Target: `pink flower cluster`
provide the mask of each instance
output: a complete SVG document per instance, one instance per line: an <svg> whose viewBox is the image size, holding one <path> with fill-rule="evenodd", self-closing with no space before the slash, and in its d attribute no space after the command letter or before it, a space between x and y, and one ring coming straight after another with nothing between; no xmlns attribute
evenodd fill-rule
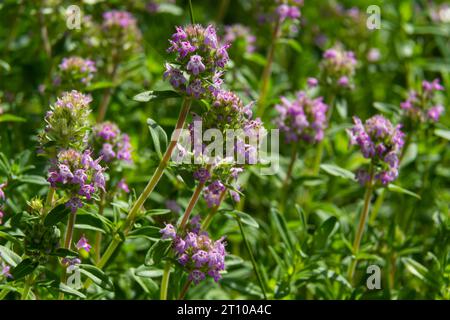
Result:
<svg viewBox="0 0 450 320"><path fill-rule="evenodd" d="M401 125L393 126L389 120L380 115L375 115L364 123L357 117L352 118L355 124L348 132L350 139L350 144L359 146L364 157L370 159L374 168L373 177L383 185L387 185L398 177L399 157L404 144L404 134L401 130ZM366 170L359 170L356 176L357 180L363 185L369 182L372 178L371 173Z"/></svg>
<svg viewBox="0 0 450 320"><path fill-rule="evenodd" d="M285 135L286 142L296 142L301 140L310 143L315 143L322 140L324 136L324 131L327 125L326 112L327 114L328 107L323 101L322 97L313 99L309 98L305 92L301 91L296 94L296 99L290 100L284 97L281 97L281 104L276 105L275 107L279 114L274 122Z"/></svg>
<svg viewBox="0 0 450 320"><path fill-rule="evenodd" d="M62 74L62 79L70 83L74 82L79 81L84 84L89 84L97 70L94 61L75 56L67 58L64 58L59 66Z"/></svg>
<svg viewBox="0 0 450 320"><path fill-rule="evenodd" d="M178 91L184 93L197 99L203 98L208 92L212 92L218 89L222 83L222 71L229 59L227 50L229 45L220 45L217 37L215 28L211 25L205 28L200 25L189 25L185 27L176 27L176 31L172 36L168 52L176 54L176 64L166 64L166 70L164 74L164 79L168 79L171 85Z"/></svg>
<svg viewBox="0 0 450 320"><path fill-rule="evenodd" d="M200 231L200 216L194 216L189 223L189 230L184 236L177 233L173 225L167 223L165 228L161 229L162 239L172 239L173 243L173 249L177 257L178 262L182 265L189 274L189 280L197 284L206 278L207 275L211 276L217 283L221 278L221 271L225 270L225 258L226 254L224 237L216 241L211 240L207 232Z"/></svg>
<svg viewBox="0 0 450 320"><path fill-rule="evenodd" d="M321 68L325 83L334 87L348 88L352 88L352 81L356 66L357 62L354 53L351 51L345 51L338 47L326 50L323 55L323 59L321 63Z"/></svg>
<svg viewBox="0 0 450 320"><path fill-rule="evenodd" d="M121 132L117 125L111 122L105 122L96 125L93 129L94 142L95 150L99 150L97 155L101 156L103 161L109 163L115 160L124 161L129 163L132 162L131 153L132 149L129 136L126 134L121 133Z"/></svg>
<svg viewBox="0 0 450 320"><path fill-rule="evenodd" d="M422 90L419 92L411 90L407 99L399 105L404 112L405 116L414 122L437 122L444 111L444 108L441 104L434 104L435 92L444 90L444 88L440 83L440 79L435 79L431 82L427 81L422 81Z"/></svg>
<svg viewBox="0 0 450 320"><path fill-rule="evenodd" d="M280 20L283 21L287 19L292 19L292 20L300 18L301 15L300 8L303 4L304 0L293 0L285 1L281 0L280 3L276 9L276 13Z"/></svg>
<svg viewBox="0 0 450 320"><path fill-rule="evenodd" d="M236 54L249 53L255 52L255 46L256 38L251 32L249 28L241 24L235 24L229 25L224 27L225 33L224 38L224 42L233 46L229 49L234 51L239 50Z"/></svg>
<svg viewBox="0 0 450 320"><path fill-rule="evenodd" d="M60 151L56 159L49 170L49 174L48 181L52 187L67 190L71 197L65 205L75 212L83 206L83 199L90 200L99 189L104 190L105 186L104 168L99 163L101 159L93 160L91 156L91 152L87 150L82 154L73 149Z"/></svg>

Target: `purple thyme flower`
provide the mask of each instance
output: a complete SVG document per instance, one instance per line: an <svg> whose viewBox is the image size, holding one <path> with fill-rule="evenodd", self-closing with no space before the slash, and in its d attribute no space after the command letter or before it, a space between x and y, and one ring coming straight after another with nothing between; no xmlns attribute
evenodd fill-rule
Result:
<svg viewBox="0 0 450 320"><path fill-rule="evenodd" d="M192 56L191 56L186 68L186 70L191 71L191 72L193 75L197 75L205 70L205 66L202 62L202 57L198 55L194 55Z"/></svg>
<svg viewBox="0 0 450 320"><path fill-rule="evenodd" d="M94 61L75 56L72 57L64 58L59 66L61 73L60 79L65 82L72 84L73 82L80 81L83 85L88 85L97 71Z"/></svg>
<svg viewBox="0 0 450 320"><path fill-rule="evenodd" d="M200 183L204 183L208 180L210 179L211 175L208 169L204 168L200 168L200 169L195 172L194 171L193 177L194 175L194 179L198 180Z"/></svg>
<svg viewBox="0 0 450 320"><path fill-rule="evenodd" d="M354 75L357 62L354 53L351 51L345 51L340 48L337 47L326 50L323 55L323 59L320 65L322 74L322 78L325 80L328 85L341 87L352 88L352 80Z"/></svg>
<svg viewBox="0 0 450 320"><path fill-rule="evenodd" d="M78 209L82 207L83 205L82 201L77 197L73 197L67 202L65 203L66 207L70 208L73 214L74 213L78 210Z"/></svg>
<svg viewBox="0 0 450 320"><path fill-rule="evenodd" d="M1 270L0 275L6 277L6 278L10 278L12 279L13 277L10 272L10 266L6 264L3 262L2 261L2 266Z"/></svg>
<svg viewBox="0 0 450 320"><path fill-rule="evenodd" d="M322 140L324 136L324 131L327 125L326 113L329 107L322 101L322 97L314 99L309 98L305 92L301 91L297 93L297 98L292 101L284 97L281 97L281 104L276 105L275 107L279 114L279 115L274 122L285 135L286 143L302 140L308 143L315 143Z"/></svg>
<svg viewBox="0 0 450 320"><path fill-rule="evenodd" d="M317 86L318 84L318 80L315 78L311 77L307 79L307 84L309 88L312 88Z"/></svg>
<svg viewBox="0 0 450 320"><path fill-rule="evenodd" d="M399 157L404 144L404 134L401 130L401 125L393 126L390 121L380 115L375 115L364 123L357 117L353 118L355 124L353 128L347 131L350 138L350 144L359 146L364 157L371 159L374 170L374 178L379 181L382 185L386 185L395 180L398 175ZM367 184L371 181L370 173L364 170L359 170L356 175L356 179L362 184Z"/></svg>
<svg viewBox="0 0 450 320"><path fill-rule="evenodd" d="M79 240L76 245L76 248L79 250L83 249L87 251L88 252L90 252L91 246L88 242L88 239L83 235Z"/></svg>
<svg viewBox="0 0 450 320"><path fill-rule="evenodd" d="M189 25L185 27L176 27L176 31L169 40L170 46L167 51L175 54L178 64L166 64L166 69L164 73L164 79L168 80L173 87L181 93L189 95L199 99L210 93L208 90L212 83L213 88L221 84L222 70L225 66L228 60L228 45L220 46L216 33L215 28L211 25L205 28L200 25ZM188 79L183 75L190 74Z"/></svg>
<svg viewBox="0 0 450 320"><path fill-rule="evenodd" d="M3 212L1 208L0 209L0 225L4 224L3 223L4 212Z"/></svg>
<svg viewBox="0 0 450 320"><path fill-rule="evenodd" d="M189 275L188 279L196 284L200 283L201 281L205 279L205 274L202 272L198 270L193 270Z"/></svg>
<svg viewBox="0 0 450 320"><path fill-rule="evenodd" d="M1 200L5 201L6 197L4 191L4 189L7 185L6 181L5 183L0 184L0 200Z"/></svg>
<svg viewBox="0 0 450 320"><path fill-rule="evenodd" d="M162 239L175 239L176 235L176 232L174 226L171 224L166 224L165 228L161 229L160 232L162 235Z"/></svg>
<svg viewBox="0 0 450 320"><path fill-rule="evenodd" d="M125 193L129 193L130 191L129 187L126 182L124 178L123 178L118 182L117 187L118 189L124 191Z"/></svg>
<svg viewBox="0 0 450 320"><path fill-rule="evenodd" d="M116 160L119 161L123 161L128 163L132 162L131 154L132 148L129 136L126 134L122 133L116 124L109 122L105 122L96 125L93 129L93 143L95 147L95 150L99 150L97 155L101 156L103 161L110 163Z"/></svg>
<svg viewBox="0 0 450 320"><path fill-rule="evenodd" d="M233 24L235 25L225 26L225 30L224 41L227 44L231 44L231 50L233 50L233 53L231 53L231 56L236 58L244 53L253 53L255 50L255 46L256 38L251 32L249 28L241 24ZM234 48L238 48L235 51Z"/></svg>
<svg viewBox="0 0 450 320"><path fill-rule="evenodd" d="M180 264L189 274L190 279L196 284L205 279L207 275L211 276L217 282L221 277L220 271L225 270L225 258L226 254L224 238L214 241L211 240L206 232L200 232L200 216L195 216L190 221L187 232L184 237L177 235L175 230L172 225L168 225L161 231L163 240L169 238L173 240L173 249L177 259ZM195 229L190 229L191 226Z"/></svg>
<svg viewBox="0 0 450 320"><path fill-rule="evenodd" d="M203 190L203 196L205 200L207 203L208 207L214 207L219 205L220 201L221 193L225 191L227 189L226 188L219 180L215 180L210 184Z"/></svg>
<svg viewBox="0 0 450 320"><path fill-rule="evenodd" d="M440 117L444 111L444 106L435 104L435 98L436 92L444 90L444 87L440 83L440 79L435 79L431 82L424 80L422 83L422 90L419 92L412 90L410 91L407 99L399 104L405 117L412 121L412 125L422 123L431 123L438 122Z"/></svg>

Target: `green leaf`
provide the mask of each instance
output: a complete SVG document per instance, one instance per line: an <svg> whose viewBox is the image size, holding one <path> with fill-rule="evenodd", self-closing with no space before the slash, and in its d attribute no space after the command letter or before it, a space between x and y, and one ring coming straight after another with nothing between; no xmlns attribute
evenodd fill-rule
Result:
<svg viewBox="0 0 450 320"><path fill-rule="evenodd" d="M144 215L146 216L150 216L161 215L167 214L171 212L169 209L152 209L147 211L146 211Z"/></svg>
<svg viewBox="0 0 450 320"><path fill-rule="evenodd" d="M82 273L92 280L94 283L107 290L112 290L114 289L114 285L112 281L103 271L93 265L81 264L79 266L80 273Z"/></svg>
<svg viewBox="0 0 450 320"><path fill-rule="evenodd" d="M271 215L279 234L283 240L283 241L292 252L294 248L292 241L291 236L287 227L286 221L285 220L283 216L274 208L272 208L271 211Z"/></svg>
<svg viewBox="0 0 450 320"><path fill-rule="evenodd" d="M58 248L51 253L52 256L65 257L77 257L78 255L78 253L69 249L65 248Z"/></svg>
<svg viewBox="0 0 450 320"><path fill-rule="evenodd" d="M44 225L48 227L48 226L52 226L55 225L67 217L71 211L69 207L68 209L64 204L60 204L51 210L47 215L44 220Z"/></svg>
<svg viewBox="0 0 450 320"><path fill-rule="evenodd" d="M183 182L190 188L194 188L196 186L196 182L193 176L192 172L191 172L187 170L179 169L181 170L177 170L178 175L182 178Z"/></svg>
<svg viewBox="0 0 450 320"><path fill-rule="evenodd" d="M22 260L22 258L10 249L4 246L0 245L0 257L9 265L13 267L14 267L19 264Z"/></svg>
<svg viewBox="0 0 450 320"><path fill-rule="evenodd" d="M162 276L163 274L163 270L143 265L141 266L135 270L135 274L140 277L149 278L157 278Z"/></svg>
<svg viewBox="0 0 450 320"><path fill-rule="evenodd" d="M12 269L11 274L12 275L14 280L18 280L26 276L31 273L37 268L38 264L38 262L36 262L29 258L22 260L17 266Z"/></svg>
<svg viewBox="0 0 450 320"><path fill-rule="evenodd" d="M148 117L147 122L152 138L155 149L155 150L160 158L162 158L162 150L165 150L167 146L168 142L167 134L165 132L153 119L149 118Z"/></svg>
<svg viewBox="0 0 450 320"><path fill-rule="evenodd" d="M432 278L430 273L428 269L424 266L418 262L410 258L401 258L401 260L405 266L407 270L413 274L416 277L427 283L432 285L436 284L434 279Z"/></svg>
<svg viewBox="0 0 450 320"><path fill-rule="evenodd" d="M331 235L338 221L336 217L332 216L331 217L324 221L320 226L316 232L314 236L314 244L316 248L324 248L326 245L328 239Z"/></svg>
<svg viewBox="0 0 450 320"><path fill-rule="evenodd" d="M60 283L59 286L59 291L63 292L63 293L79 297L79 298L86 299L86 296L82 293L75 289L74 289L67 285L63 283Z"/></svg>
<svg viewBox="0 0 450 320"><path fill-rule="evenodd" d="M250 215L244 212L236 210L228 211L230 210L222 210L220 211L225 212L237 218L239 218L242 223L250 226L255 228L259 228L259 225L257 221Z"/></svg>
<svg viewBox="0 0 450 320"><path fill-rule="evenodd" d="M146 91L138 94L133 97L133 100L140 102L145 102L163 100L171 98L178 98L181 96L177 92L169 90L165 91Z"/></svg>
<svg viewBox="0 0 450 320"><path fill-rule="evenodd" d="M421 199L420 195L417 194L413 192L396 185L392 184L389 184L387 188L391 191L393 192L405 194L416 198L419 199Z"/></svg>
<svg viewBox="0 0 450 320"><path fill-rule="evenodd" d="M348 170L333 164L324 164L320 165L320 168L329 174L333 176L341 177L345 179L351 180L355 181L354 173Z"/></svg>
<svg viewBox="0 0 450 320"><path fill-rule="evenodd" d="M24 175L20 177L17 180L23 183L33 184L40 185L49 185L49 183L44 177L36 175Z"/></svg>
<svg viewBox="0 0 450 320"><path fill-rule="evenodd" d="M1 115L0 116L0 122L26 122L26 119L15 115L9 114L3 114Z"/></svg>
<svg viewBox="0 0 450 320"><path fill-rule="evenodd" d="M252 53L250 54L246 53L245 55L244 53L244 59L248 61L253 62L261 66L265 66L267 62L266 58L260 54L256 53Z"/></svg>
<svg viewBox="0 0 450 320"><path fill-rule="evenodd" d="M86 91L93 91L101 89L105 89L114 87L114 83L110 81L99 81L101 82L96 82L92 84L88 87L87 86Z"/></svg>
<svg viewBox="0 0 450 320"><path fill-rule="evenodd" d="M434 132L436 136L443 138L450 141L450 130L437 129L436 128Z"/></svg>
<svg viewBox="0 0 450 320"><path fill-rule="evenodd" d="M152 245L148 251L145 258L145 265L149 266L150 265L155 265L161 262L162 258L166 256L167 256L168 253L170 249L172 243L172 239L166 239L164 240L160 239Z"/></svg>
<svg viewBox="0 0 450 320"><path fill-rule="evenodd" d="M161 2L163 3L158 4L158 13L166 13L174 15L179 16L183 14L183 9L176 5L175 4L167 3Z"/></svg>
<svg viewBox="0 0 450 320"><path fill-rule="evenodd" d="M285 44L292 48L294 50L299 53L302 53L302 49L301 45L297 41L293 39L288 39L282 38L277 41L280 43Z"/></svg>
<svg viewBox="0 0 450 320"><path fill-rule="evenodd" d="M158 291L159 287L151 278L140 277L136 275L136 271L135 269L131 269L130 271L134 279L142 288L147 294L151 294Z"/></svg>
<svg viewBox="0 0 450 320"><path fill-rule="evenodd" d="M158 239L161 237L160 228L159 228L152 226L145 226L134 230L129 233L128 237L133 238L144 237L149 238Z"/></svg>
<svg viewBox="0 0 450 320"><path fill-rule="evenodd" d="M390 115L398 113L399 107L392 104L381 102L374 102L374 108L386 114Z"/></svg>

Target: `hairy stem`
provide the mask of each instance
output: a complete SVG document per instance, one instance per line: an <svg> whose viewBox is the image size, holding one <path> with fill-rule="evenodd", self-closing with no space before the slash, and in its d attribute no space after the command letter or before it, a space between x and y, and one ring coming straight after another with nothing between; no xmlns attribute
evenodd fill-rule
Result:
<svg viewBox="0 0 450 320"><path fill-rule="evenodd" d="M114 90L113 87L109 87L111 88L107 88L104 94L100 103L99 109L97 117L97 123L99 123L103 122L106 114L107 110L109 104ZM115 79L117 74L118 66L118 62L114 61L113 64L113 68L110 74L109 73L109 78L112 79L113 84L114 86Z"/></svg>
<svg viewBox="0 0 450 320"><path fill-rule="evenodd" d="M76 212L71 212L69 216L68 221L65 237L64 245L63 248L70 249L72 241L73 235L73 231L76 218ZM67 277L66 268L64 267L62 272L61 279L61 283L65 283L67 279ZM59 297L60 301L64 299L64 293L60 292Z"/></svg>
<svg viewBox="0 0 450 320"><path fill-rule="evenodd" d="M183 288L178 298L178 300L184 300L184 298L190 286L190 284L193 282L190 280L188 280L183 287Z"/></svg>
<svg viewBox="0 0 450 320"><path fill-rule="evenodd" d="M170 275L171 263L170 261L166 261L163 273L163 275L161 283L160 296L160 300L167 300L168 291L168 287Z"/></svg>
<svg viewBox="0 0 450 320"><path fill-rule="evenodd" d="M205 184L206 183L202 182L197 185L185 211L181 222L179 228L179 230L184 230L187 224L190 215L198 200L205 185Z"/></svg>
<svg viewBox="0 0 450 320"><path fill-rule="evenodd" d="M366 188L364 199L364 203L359 222L353 245L353 254L355 258L359 251L361 241L369 211L371 197L372 197L373 187L373 183L374 169L372 163L369 170L370 178ZM351 261L348 271L348 280L353 283L354 274L356 269L357 264L357 260L356 258Z"/></svg>

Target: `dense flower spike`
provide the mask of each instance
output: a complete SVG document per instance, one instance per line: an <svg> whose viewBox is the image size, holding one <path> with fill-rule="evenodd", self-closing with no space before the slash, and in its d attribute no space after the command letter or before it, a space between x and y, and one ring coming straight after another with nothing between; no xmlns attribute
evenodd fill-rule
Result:
<svg viewBox="0 0 450 320"><path fill-rule="evenodd" d="M88 85L97 71L94 61L75 56L71 56L73 57L64 58L59 66L60 71L61 75L61 81L65 83L74 85L79 82L84 85Z"/></svg>
<svg viewBox="0 0 450 320"><path fill-rule="evenodd" d="M219 88L222 82L222 71L229 59L227 50L229 46L228 44L220 45L217 37L215 28L211 25L205 28L199 25L189 25L185 27L176 27L176 31L172 36L168 52L175 53L176 57L176 63L172 64L167 63L164 78L168 80L173 87L178 91L198 99L205 97L207 93Z"/></svg>
<svg viewBox="0 0 450 320"><path fill-rule="evenodd" d="M142 36L138 27L137 22L133 15L127 11L111 10L103 13L102 31L107 43L120 51L120 53L129 52L137 48L140 40Z"/></svg>
<svg viewBox="0 0 450 320"><path fill-rule="evenodd" d="M301 140L308 143L315 143L322 140L324 136L324 131L327 125L326 112L327 114L328 107L323 101L322 97L314 99L309 98L305 92L301 91L297 93L296 98L291 101L284 97L281 98L281 104L276 105L276 108L279 113L278 117L273 121L285 135L286 142L296 142Z"/></svg>
<svg viewBox="0 0 450 320"><path fill-rule="evenodd" d="M202 281L208 276L212 277L217 283L221 278L221 271L225 270L225 258L226 254L224 237L216 241L211 240L207 233L200 231L200 216L195 216L190 220L188 231L184 235L176 233L175 229L172 224L167 224L165 228L161 230L162 239L172 239L172 246L178 261L189 274L188 278L196 284Z"/></svg>
<svg viewBox="0 0 450 320"><path fill-rule="evenodd" d="M105 184L104 170L99 163L101 159L93 160L91 156L91 152L87 150L81 153L73 149L68 149L60 152L50 168L48 175L48 181L52 187L67 191L70 197L66 204L73 212L82 207L83 203L82 199L89 200L100 190L104 190Z"/></svg>
<svg viewBox="0 0 450 320"><path fill-rule="evenodd" d="M354 53L351 51L345 51L338 47L337 47L326 50L323 55L323 59L320 66L321 70L322 82L326 85L337 88L352 88L353 86L352 82L357 62Z"/></svg>
<svg viewBox="0 0 450 320"><path fill-rule="evenodd" d="M44 132L41 133L39 139L41 144L42 152L53 157L57 151L64 149L73 148L80 150L83 149L86 143L86 135L89 128L89 123L88 118L90 111L89 105L93 98L74 90L72 91L63 93L61 97L51 106L45 117L46 126Z"/></svg>
<svg viewBox="0 0 450 320"><path fill-rule="evenodd" d="M413 130L418 123L432 123L437 122L444 111L444 107L442 105L435 103L435 98L436 92L444 90L444 88L440 83L440 79L435 79L431 82L427 81L422 81L422 87L420 91L411 90L406 101L403 102L399 105L404 112L404 116L408 119L412 128L408 128Z"/></svg>
<svg viewBox="0 0 450 320"><path fill-rule="evenodd" d="M251 32L249 28L241 24L236 24L232 25L226 26L225 27L224 43L231 44L230 50L230 56L234 59L241 57L245 53L253 53L255 50L255 46L256 38Z"/></svg>
<svg viewBox="0 0 450 320"><path fill-rule="evenodd" d="M265 133L260 119L252 119L251 105L244 105L238 96L232 92L224 90L219 90L212 95L211 108L201 116L195 115L192 123L188 126L189 136L181 140L177 146L179 152L175 163L185 171L191 172L196 180L205 184L204 197L210 207L219 205L221 193L225 190L224 184L229 183L232 179L236 180L245 165L256 163L256 150L258 141ZM213 142L221 144L219 150L214 149L214 143L210 146L202 142L202 133L212 129L216 131L218 138ZM233 192L232 196L236 201L239 195Z"/></svg>
<svg viewBox="0 0 450 320"><path fill-rule="evenodd" d="M114 161L122 161L126 163L131 163L132 159L131 154L132 148L128 134L121 133L121 132L117 125L111 122L105 122L96 125L93 129L92 137L91 139L97 156L101 156L103 161L110 163Z"/></svg>
<svg viewBox="0 0 450 320"><path fill-rule="evenodd" d="M301 15L300 8L303 4L304 0L278 0L277 2L279 3L276 9L276 13L281 21L283 21L287 19L291 19L294 20L300 18Z"/></svg>
<svg viewBox="0 0 450 320"><path fill-rule="evenodd" d="M364 123L357 117L353 117L354 125L348 132L350 139L350 144L359 146L364 157L370 159L374 169L374 178L379 181L382 185L386 185L395 180L398 176L399 160L400 154L404 144L404 134L401 130L401 125L393 126L389 120L380 115L375 115ZM370 173L365 170L360 170L355 176L361 184L366 184L370 179Z"/></svg>

